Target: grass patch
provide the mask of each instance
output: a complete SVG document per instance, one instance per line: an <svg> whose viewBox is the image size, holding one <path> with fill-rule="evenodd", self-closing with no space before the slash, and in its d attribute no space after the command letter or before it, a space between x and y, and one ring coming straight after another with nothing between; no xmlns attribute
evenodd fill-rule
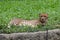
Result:
<svg viewBox="0 0 60 40"><path fill-rule="evenodd" d="M60 8L60 0L19 0L21 1L17 0L12 0L14 1L10 0L9 1L7 0L1 0L0 3L0 27L1 33L6 33L19 32L34 32L40 30L45 30L46 28L45 27L49 27L47 28L50 29L54 29L58 28L59 30L60 27L59 27L55 25L60 25L60 10L59 12ZM28 27L13 27L9 29L8 30L7 25L11 19L15 17L16 18L20 18L28 20L34 19L38 19L39 16L38 15L39 13L43 13L43 12L47 13L49 17L48 18L48 22L46 26L44 27L42 27L42 26L34 28Z"/></svg>

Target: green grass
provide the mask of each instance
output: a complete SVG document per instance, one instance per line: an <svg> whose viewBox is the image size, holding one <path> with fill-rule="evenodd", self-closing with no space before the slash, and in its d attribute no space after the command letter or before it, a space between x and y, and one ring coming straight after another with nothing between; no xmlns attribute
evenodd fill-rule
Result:
<svg viewBox="0 0 60 40"><path fill-rule="evenodd" d="M5 33L18 32L34 32L40 30L46 30L46 28L45 27L48 27L49 30L52 29L60 28L59 26L54 26L56 25L60 25L60 0L19 0L21 1L17 0L13 0L15 1L9 0L11 1L5 0L1 0L0 3L0 26L1 32ZM23 28L19 27L20 28L16 27L15 27L8 29L7 30L7 25L12 18L20 18L28 20L34 19L38 19L39 16L37 15L40 13L47 13L49 17L48 16L48 21L47 25L44 27L40 27L42 26L34 28L26 27L21 27Z"/></svg>

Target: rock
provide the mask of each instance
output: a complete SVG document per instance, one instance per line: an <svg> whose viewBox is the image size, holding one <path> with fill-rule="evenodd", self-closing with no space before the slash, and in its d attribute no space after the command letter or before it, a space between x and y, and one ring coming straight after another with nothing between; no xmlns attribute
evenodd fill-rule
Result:
<svg viewBox="0 0 60 40"><path fill-rule="evenodd" d="M9 35L7 34L0 34L0 40L9 40Z"/></svg>
<svg viewBox="0 0 60 40"><path fill-rule="evenodd" d="M39 31L39 32L26 32L26 33L11 33L11 34L0 34L0 40L46 40L46 38L48 38L48 40L60 40L60 29L55 29L55 30L48 30L48 35L46 34L46 31ZM47 35L47 36L46 35Z"/></svg>

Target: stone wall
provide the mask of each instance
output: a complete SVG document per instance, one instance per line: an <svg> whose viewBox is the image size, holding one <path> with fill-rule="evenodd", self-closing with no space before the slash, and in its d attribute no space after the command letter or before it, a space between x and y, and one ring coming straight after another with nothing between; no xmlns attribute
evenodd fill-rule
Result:
<svg viewBox="0 0 60 40"><path fill-rule="evenodd" d="M46 40L46 31L40 31L38 32L32 32L28 33L30 32L22 33L17 33L5 34L0 34L0 40ZM53 30L48 30L48 38L47 36L48 40L60 40L60 29L57 29Z"/></svg>

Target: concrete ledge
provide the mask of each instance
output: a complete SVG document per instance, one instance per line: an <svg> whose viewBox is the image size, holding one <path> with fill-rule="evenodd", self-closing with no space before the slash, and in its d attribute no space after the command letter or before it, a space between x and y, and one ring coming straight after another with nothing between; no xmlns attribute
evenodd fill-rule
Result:
<svg viewBox="0 0 60 40"><path fill-rule="evenodd" d="M5 34L0 34L0 40L45 40L46 38L46 31L41 31L37 32L31 32L21 33L17 33ZM48 39L51 40L60 40L60 29L56 29L52 30L48 30Z"/></svg>

